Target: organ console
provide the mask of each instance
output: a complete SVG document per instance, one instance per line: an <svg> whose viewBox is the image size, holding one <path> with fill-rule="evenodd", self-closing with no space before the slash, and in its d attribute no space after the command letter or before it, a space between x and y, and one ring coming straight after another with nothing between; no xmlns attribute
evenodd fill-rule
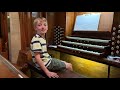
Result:
<svg viewBox="0 0 120 90"><path fill-rule="evenodd" d="M86 58L92 59L92 55L94 57L99 57L103 58L108 56L110 53L110 40L106 39L105 41L105 39L101 39L89 38L89 35L88 38L83 38L76 36L78 37L72 36L67 36L66 35L65 40L64 40L60 43L62 44L57 46L58 48L58 50L71 53L72 55L72 53L77 55L78 56Z"/></svg>
<svg viewBox="0 0 120 90"><path fill-rule="evenodd" d="M76 56L83 57L83 58L91 59L91 60L98 59L98 58L106 58L108 55L110 55L111 53L114 53L109 51L111 51L110 43L111 43L111 32L108 31L96 31L96 30L95 31L90 29L88 30L88 27L87 30L82 30L80 28L85 25L84 24L83 25L81 25L81 27L79 28L79 27L77 27L77 29L75 27L72 33L70 36L66 36L64 35L64 29L59 26L55 26L55 28L54 28L54 45L57 45L57 50L61 51L62 52L68 53ZM80 24L82 24L82 22L80 22L80 19L79 22L75 22L75 26L77 24L78 26L80 26ZM86 22L86 27L89 26L89 28L91 28L91 24L90 25L87 25L87 24L90 24ZM96 24L98 26L99 23L99 20L98 21L96 21L97 23L93 23ZM116 36L116 33L114 32L112 33L113 36ZM115 40L115 37L112 37L112 40ZM117 55L119 53L119 51L116 51ZM113 46L116 43L112 42ZM89 16L94 16L94 15L89 15ZM86 28L82 28L82 29L86 29ZM86 18L86 16L83 19ZM100 19L100 17L97 18ZM114 28L114 31L116 28ZM119 46L116 47L119 48ZM112 50L115 48L112 48ZM117 41L119 43L119 41ZM77 18L76 18L77 21ZM83 23L84 23L84 20ZM95 20L97 20L95 19ZM79 17L80 17L80 16ZM88 20L88 19L87 19ZM96 28L97 29L97 28ZM80 29L80 30L79 29ZM119 36L118 36L119 37Z"/></svg>
<svg viewBox="0 0 120 90"><path fill-rule="evenodd" d="M120 25L114 26L114 24L119 23L117 22L113 22L113 24L112 29L110 30L104 30L92 31L88 30L90 31L77 30L73 30L72 34L68 36L64 36L64 39L62 39L60 45L59 43L55 44L55 43L53 44L57 45L57 48L54 48L55 50L65 53L80 57L91 60L104 63L106 64L115 66L120 67L120 63L116 63L116 61L114 60L108 60L108 58L107 57L112 55L113 56L120 56ZM114 21L119 19L117 18L116 17ZM54 35L56 38L58 34L55 34L57 35ZM57 41L55 42L59 41L55 39L54 42Z"/></svg>

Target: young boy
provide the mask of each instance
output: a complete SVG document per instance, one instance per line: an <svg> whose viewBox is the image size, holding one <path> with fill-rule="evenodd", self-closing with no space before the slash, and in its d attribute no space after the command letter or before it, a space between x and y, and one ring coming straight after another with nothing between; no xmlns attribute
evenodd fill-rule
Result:
<svg viewBox="0 0 120 90"><path fill-rule="evenodd" d="M35 63L37 67L44 71L46 75L50 78L56 78L60 77L56 74L58 73L52 72L55 70L59 70L66 69L73 70L72 68L72 64L70 63L66 63L68 62L63 61L53 58L48 54L47 49L45 37L45 33L47 32L48 28L48 24L46 18L42 17L40 18L36 18L33 23L34 27L34 28L36 31L36 35L32 38L30 46L31 49L33 62Z"/></svg>

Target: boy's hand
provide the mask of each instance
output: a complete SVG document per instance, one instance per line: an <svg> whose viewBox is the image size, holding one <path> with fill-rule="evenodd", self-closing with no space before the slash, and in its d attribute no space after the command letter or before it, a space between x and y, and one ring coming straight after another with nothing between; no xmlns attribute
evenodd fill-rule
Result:
<svg viewBox="0 0 120 90"><path fill-rule="evenodd" d="M58 73L52 72L50 72L50 71L46 73L49 78L58 78L60 77L56 74Z"/></svg>

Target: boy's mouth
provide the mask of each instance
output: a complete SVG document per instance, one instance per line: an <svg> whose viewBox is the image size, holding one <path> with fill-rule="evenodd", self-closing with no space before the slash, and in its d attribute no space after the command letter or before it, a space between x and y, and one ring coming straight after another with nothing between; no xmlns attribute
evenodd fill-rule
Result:
<svg viewBox="0 0 120 90"><path fill-rule="evenodd" d="M45 31L45 29L41 29L41 31Z"/></svg>

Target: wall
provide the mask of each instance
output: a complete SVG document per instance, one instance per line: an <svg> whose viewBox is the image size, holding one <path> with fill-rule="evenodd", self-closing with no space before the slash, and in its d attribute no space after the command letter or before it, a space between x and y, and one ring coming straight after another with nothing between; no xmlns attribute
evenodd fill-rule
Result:
<svg viewBox="0 0 120 90"><path fill-rule="evenodd" d="M75 21L75 19L74 12L66 12L66 25L65 36L70 36L72 33Z"/></svg>
<svg viewBox="0 0 120 90"><path fill-rule="evenodd" d="M53 31L55 30L53 30L55 23L55 13L53 12L47 12L46 16L47 14L48 26L48 30L46 34L47 45L48 44L52 44L53 42Z"/></svg>
<svg viewBox="0 0 120 90"><path fill-rule="evenodd" d="M46 15L48 22L48 27L49 31L48 29L46 36L47 44L51 45L52 43L53 45L54 38L53 40L54 27L57 26L61 26L62 28L66 28L66 12L47 12Z"/></svg>
<svg viewBox="0 0 120 90"><path fill-rule="evenodd" d="M19 50L21 50L21 41L20 32L20 28L19 17L18 12L9 12L10 20L10 27L9 40L9 58L12 63L16 63L17 61Z"/></svg>

